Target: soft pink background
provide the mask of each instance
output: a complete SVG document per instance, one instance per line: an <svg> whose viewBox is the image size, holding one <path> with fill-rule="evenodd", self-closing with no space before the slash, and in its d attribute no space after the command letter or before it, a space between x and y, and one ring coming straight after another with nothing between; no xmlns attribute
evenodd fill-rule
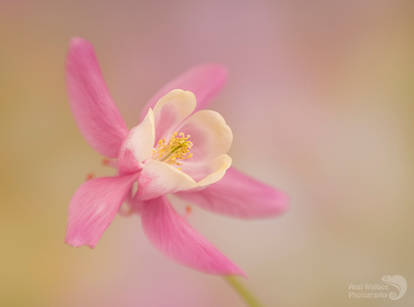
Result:
<svg viewBox="0 0 414 307"><path fill-rule="evenodd" d="M230 67L229 84L211 106L222 113L233 129L235 139L231 153L234 165L259 178L288 192L292 200L290 212L281 217L269 220L243 221L215 215L194 207L190 222L248 273L250 279L243 281L266 306L410 306L414 301L411 284L414 276L413 253L414 110L413 105L414 6L412 1L366 1L164 1L0 1L0 133L1 137L0 208L0 306L242 306L242 302L221 278L202 274L176 264L151 247L142 232L139 219L117 217L95 250L70 248L63 243L69 198L88 173L102 175L112 173L100 165L100 158L85 142L78 131L69 109L64 84L64 61L69 39L73 36L82 36L94 44L108 85L130 127L136 123L141 107L163 83L195 64L217 61ZM383 274L401 274L408 280L408 291L400 301L348 298L349 283L379 282Z"/></svg>

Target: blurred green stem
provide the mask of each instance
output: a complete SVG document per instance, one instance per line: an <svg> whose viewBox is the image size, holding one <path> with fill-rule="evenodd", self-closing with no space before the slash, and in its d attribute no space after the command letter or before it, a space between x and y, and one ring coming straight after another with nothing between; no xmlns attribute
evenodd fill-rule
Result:
<svg viewBox="0 0 414 307"><path fill-rule="evenodd" d="M235 291L236 291L246 304L247 306L254 307L262 307L262 306L259 302L253 295L237 278L237 277L229 275L230 276L225 276L224 278Z"/></svg>

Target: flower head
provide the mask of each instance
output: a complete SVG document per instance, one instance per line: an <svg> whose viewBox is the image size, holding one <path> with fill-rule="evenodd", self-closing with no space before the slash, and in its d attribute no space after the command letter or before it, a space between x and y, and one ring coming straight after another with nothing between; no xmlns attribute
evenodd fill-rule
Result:
<svg viewBox="0 0 414 307"><path fill-rule="evenodd" d="M211 244L191 228L187 221L176 212L165 195L173 194L215 212L242 218L260 218L281 213L287 207L287 197L281 192L231 168L231 158L227 155L233 139L232 131L220 114L214 111L203 109L209 100L222 86L226 79L226 70L220 66L212 64L195 67L162 88L145 106L142 121L136 126L128 130L104 83L92 46L84 39L76 38L71 41L67 60L66 73L70 105L79 128L90 145L100 153L114 160L110 163L117 168L118 174L112 177L90 178L75 193L70 203L66 242L74 246L88 245L94 247L125 201L131 206L131 210L140 214L144 231L153 244L166 254L179 262L204 272L216 274L245 274ZM133 193L134 182L139 187Z"/></svg>

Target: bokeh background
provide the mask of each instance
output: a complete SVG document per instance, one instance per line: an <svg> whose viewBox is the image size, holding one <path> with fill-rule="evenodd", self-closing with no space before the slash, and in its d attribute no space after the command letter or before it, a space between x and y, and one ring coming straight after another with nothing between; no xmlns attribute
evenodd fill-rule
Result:
<svg viewBox="0 0 414 307"><path fill-rule="evenodd" d="M161 85L194 64L216 62L229 66L229 83L211 106L223 114L232 127L235 137L231 153L236 167L287 192L291 198L291 208L285 215L274 219L251 221L236 220L206 212L194 206L189 220L196 228L247 272L249 278L243 281L266 306L412 306L414 302L413 182L414 178L414 1L408 1L155 1L4 1L0 3L0 168L0 306L202 306L243 306L242 301L221 278L202 274L172 262L153 248L144 236L137 216L116 218L95 249L70 247L64 244L67 206L72 194L90 172L100 176L113 172L101 165L101 157L88 146L77 129L68 105L64 81L64 62L69 40L74 36L82 36L94 44L110 91L130 126L136 123L141 107ZM408 291L400 301L348 298L348 284L378 282L384 274L401 274L408 280Z"/></svg>

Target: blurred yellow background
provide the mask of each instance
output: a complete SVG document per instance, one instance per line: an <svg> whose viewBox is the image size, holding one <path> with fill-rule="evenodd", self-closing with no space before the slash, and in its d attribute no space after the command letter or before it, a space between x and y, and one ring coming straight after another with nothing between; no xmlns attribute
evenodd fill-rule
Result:
<svg viewBox="0 0 414 307"><path fill-rule="evenodd" d="M84 37L94 45L109 89L130 126L136 123L141 108L157 89L176 75L198 63L217 62L230 67L229 83L210 107L222 113L232 128L235 138L231 153L235 166L287 192L291 198L291 210L280 218L252 221L235 220L207 212L194 206L190 223L248 273L249 278L243 281L266 306L410 306L414 304L412 282L414 275L413 209L414 155L414 1L173 1L0 1L0 132L1 138L0 213L0 306L242 306L242 302L220 277L204 275L172 262L152 247L143 235L138 217L117 217L94 250L64 245L67 207L72 194L90 171L99 176L112 173L100 164L101 157L88 146L78 131L68 105L64 81L64 62L69 40L74 36ZM400 274L408 280L408 291L401 300L348 298L349 283L379 282L384 274Z"/></svg>

